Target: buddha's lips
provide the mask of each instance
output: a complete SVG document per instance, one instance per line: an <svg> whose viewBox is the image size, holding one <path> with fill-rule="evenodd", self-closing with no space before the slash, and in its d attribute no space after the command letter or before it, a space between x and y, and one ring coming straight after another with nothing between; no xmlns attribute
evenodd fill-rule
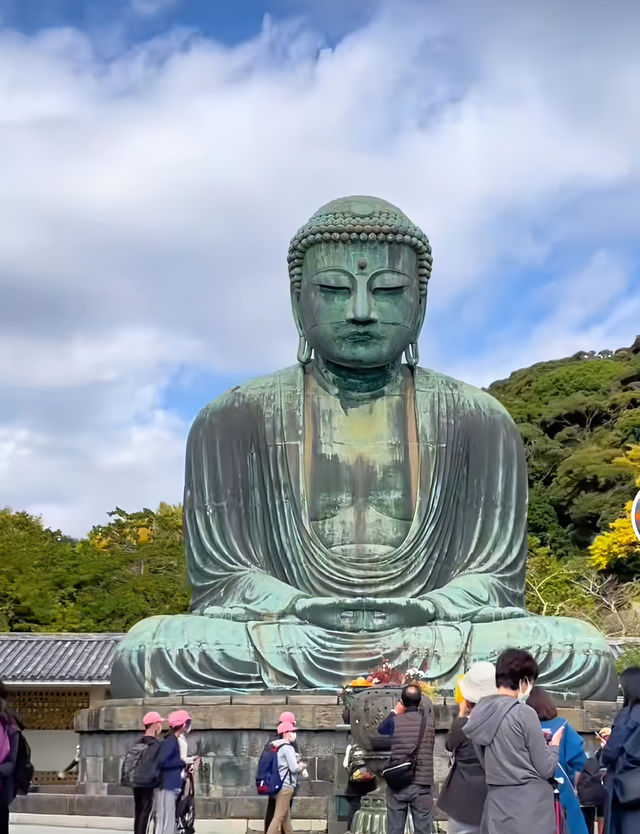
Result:
<svg viewBox="0 0 640 834"><path fill-rule="evenodd" d="M352 331L343 334L339 334L339 338L346 341L370 341L375 340L379 337L369 331Z"/></svg>

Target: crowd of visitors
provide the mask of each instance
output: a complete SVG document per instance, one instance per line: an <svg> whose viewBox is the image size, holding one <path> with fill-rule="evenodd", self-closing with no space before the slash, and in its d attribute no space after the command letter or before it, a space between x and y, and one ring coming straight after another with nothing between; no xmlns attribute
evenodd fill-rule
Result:
<svg viewBox="0 0 640 834"><path fill-rule="evenodd" d="M508 649L493 663L475 663L459 683L461 705L444 744L451 755L451 767L436 804L447 817L447 834L595 834L620 834L640 833L640 668L628 669L621 676L623 707L611 728L605 727L595 732L600 747L594 754L586 755L583 738L559 716L552 697L536 683L539 671L535 659L525 650ZM392 737L389 766L382 772L387 781L387 834L402 834L410 810L416 834L431 832L434 734L433 707L415 684L404 687L401 700L377 730Z"/></svg>
<svg viewBox="0 0 640 834"><path fill-rule="evenodd" d="M460 705L444 744L451 755L451 768L438 798L438 809L447 816L448 834L595 834L629 834L640 833L640 668L627 669L619 679L624 703L611 728L604 727L595 732L599 747L594 753L585 753L583 738L560 717L551 696L537 684L538 666L526 650L509 649L501 654L495 665L487 662L474 663L459 683ZM156 834L184 834L194 830L193 775L199 757L188 755L186 738L192 719L184 709L167 716L168 732L161 738L166 720L154 710L143 717L144 734L124 758L121 781L133 789L135 810L134 834L146 834L153 816ZM427 834L432 831L433 807L435 719L433 705L414 682L404 687L399 702L378 728L379 733L390 737L390 759L382 774L387 783L387 834L403 834L409 812L416 834ZM306 767L298 750L295 714L282 712L275 736L267 743L260 758L256 783L258 793L268 797L264 834L292 834L291 809L300 774L306 775ZM0 681L0 834L9 834L9 807L17 792L27 790L31 772L27 746L20 725L7 706L7 691Z"/></svg>

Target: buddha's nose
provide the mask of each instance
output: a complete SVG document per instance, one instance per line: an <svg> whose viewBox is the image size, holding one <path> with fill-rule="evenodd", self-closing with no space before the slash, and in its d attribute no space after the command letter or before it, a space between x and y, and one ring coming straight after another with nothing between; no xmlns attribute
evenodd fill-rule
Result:
<svg viewBox="0 0 640 834"><path fill-rule="evenodd" d="M362 323L378 321L378 316L375 310L373 296L364 282L359 282L353 295L350 310L348 316L348 320Z"/></svg>

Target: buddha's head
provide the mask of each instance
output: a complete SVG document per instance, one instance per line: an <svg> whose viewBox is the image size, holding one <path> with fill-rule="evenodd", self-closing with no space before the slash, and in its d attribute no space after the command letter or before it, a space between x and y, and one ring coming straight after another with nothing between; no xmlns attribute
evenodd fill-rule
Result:
<svg viewBox="0 0 640 834"><path fill-rule="evenodd" d="M313 351L324 359L341 366L357 369L376 368L400 361L404 352L409 364L417 364L417 340L424 319L428 281L431 270L431 249L427 237L398 208L379 198L360 196L338 198L319 209L294 237L289 248L289 266L293 311L300 337L299 360L303 364L310 361Z"/></svg>

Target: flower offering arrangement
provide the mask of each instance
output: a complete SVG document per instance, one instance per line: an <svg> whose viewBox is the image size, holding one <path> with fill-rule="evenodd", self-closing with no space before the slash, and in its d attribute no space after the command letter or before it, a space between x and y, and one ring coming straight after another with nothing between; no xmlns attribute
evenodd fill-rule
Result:
<svg viewBox="0 0 640 834"><path fill-rule="evenodd" d="M355 692L368 687L397 685L404 686L414 682L421 690L423 694L433 700L438 694L438 688L428 679L429 664L426 658L421 665L408 668L404 670L392 667L386 658L379 667L365 676L357 677L345 684L338 694L344 707L350 707Z"/></svg>

